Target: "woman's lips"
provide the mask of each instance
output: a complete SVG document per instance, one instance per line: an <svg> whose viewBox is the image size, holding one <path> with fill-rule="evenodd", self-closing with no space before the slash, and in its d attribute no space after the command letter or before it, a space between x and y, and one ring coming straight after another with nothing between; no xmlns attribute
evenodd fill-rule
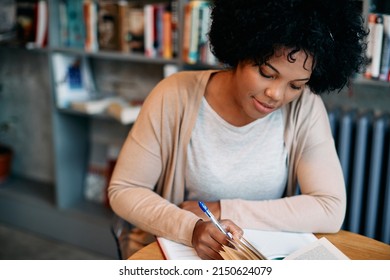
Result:
<svg viewBox="0 0 390 280"><path fill-rule="evenodd" d="M257 111L264 114L268 114L275 110L275 106L270 105L259 101L255 98L253 96L254 105Z"/></svg>

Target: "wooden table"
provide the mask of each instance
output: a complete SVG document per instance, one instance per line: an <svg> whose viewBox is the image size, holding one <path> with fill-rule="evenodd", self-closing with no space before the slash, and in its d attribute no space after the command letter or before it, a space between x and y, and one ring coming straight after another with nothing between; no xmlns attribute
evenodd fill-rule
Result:
<svg viewBox="0 0 390 280"><path fill-rule="evenodd" d="M342 230L335 234L315 234L317 238L326 237L331 242L347 256L353 260L390 260L390 245L381 242L352 232ZM158 242L153 242L137 252L130 257L129 260L163 260L164 258L162 253L157 243Z"/></svg>

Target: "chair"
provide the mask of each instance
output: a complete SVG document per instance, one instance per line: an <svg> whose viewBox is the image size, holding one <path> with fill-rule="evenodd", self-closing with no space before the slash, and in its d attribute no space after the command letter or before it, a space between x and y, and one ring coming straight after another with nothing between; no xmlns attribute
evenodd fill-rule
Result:
<svg viewBox="0 0 390 280"><path fill-rule="evenodd" d="M110 228L110 230L114 238L117 248L118 259L122 260L126 259L130 256L127 256L125 248L124 240L128 239L126 237L130 231L132 227L132 225L126 221L115 214L114 214Z"/></svg>

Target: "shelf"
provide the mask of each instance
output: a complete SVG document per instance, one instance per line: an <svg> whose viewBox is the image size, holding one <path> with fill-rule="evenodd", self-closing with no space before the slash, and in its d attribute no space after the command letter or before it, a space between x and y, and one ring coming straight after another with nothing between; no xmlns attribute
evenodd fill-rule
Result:
<svg viewBox="0 0 390 280"><path fill-rule="evenodd" d="M368 79L360 75L360 76L354 79L352 83L357 85L361 84L362 85L368 85L378 87L390 88L390 81L388 82L380 80Z"/></svg>
<svg viewBox="0 0 390 280"><path fill-rule="evenodd" d="M48 48L31 48L29 49L25 47L21 46L14 45L0 44L0 49L6 50L9 51L20 51L32 54L46 54L50 51L49 50Z"/></svg>
<svg viewBox="0 0 390 280"><path fill-rule="evenodd" d="M129 123L123 123L114 117L111 116L106 113L90 114L82 112L69 108L58 108L58 110L60 113L74 116L92 119L97 120L107 121L114 122L120 125L124 126L128 126L128 127L132 126L133 122Z"/></svg>
<svg viewBox="0 0 390 280"><path fill-rule="evenodd" d="M48 238L59 240L77 246L106 255L108 259L117 258L116 246L115 241L110 231L110 226L113 215L112 211L106 207L98 204L86 201L80 201L65 209L59 209L56 205L53 185L15 176L11 176L6 182L0 184L0 222L12 225L19 228L30 231Z"/></svg>
<svg viewBox="0 0 390 280"><path fill-rule="evenodd" d="M87 52L81 49L63 48L51 48L50 51L55 52L64 53L74 55L84 56L86 57L103 59L116 60L135 62L140 62L152 64L179 64L180 60L175 58L173 59L167 59L159 57L155 57L151 58L147 57L140 53L129 53L104 51L92 52Z"/></svg>

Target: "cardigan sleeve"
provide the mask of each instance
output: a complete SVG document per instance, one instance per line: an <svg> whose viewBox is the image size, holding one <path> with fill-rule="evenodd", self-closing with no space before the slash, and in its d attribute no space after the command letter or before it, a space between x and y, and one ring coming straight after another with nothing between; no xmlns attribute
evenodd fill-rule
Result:
<svg viewBox="0 0 390 280"><path fill-rule="evenodd" d="M161 83L151 93L143 105L139 116L123 145L112 176L108 192L111 207L115 213L135 226L154 235L164 237L187 245L191 245L192 234L194 226L199 219L195 214L181 209L160 195L156 193L157 182L163 178L166 165L163 161L162 150L162 137L169 137L169 130L162 132L163 122L162 114L170 115L163 108L165 95L160 93L167 89Z"/></svg>
<svg viewBox="0 0 390 280"><path fill-rule="evenodd" d="M321 99L317 95L305 99L310 101L297 107L302 112L293 112L294 118L298 115L292 144L298 147L299 155L294 157L295 162L288 164L295 165L301 194L274 200L259 201L237 200L221 200L221 218L228 218L234 221L243 228L254 228L266 230L274 230L304 232L336 232L340 229L345 215L346 203L345 185L340 164L335 147L326 110Z"/></svg>

